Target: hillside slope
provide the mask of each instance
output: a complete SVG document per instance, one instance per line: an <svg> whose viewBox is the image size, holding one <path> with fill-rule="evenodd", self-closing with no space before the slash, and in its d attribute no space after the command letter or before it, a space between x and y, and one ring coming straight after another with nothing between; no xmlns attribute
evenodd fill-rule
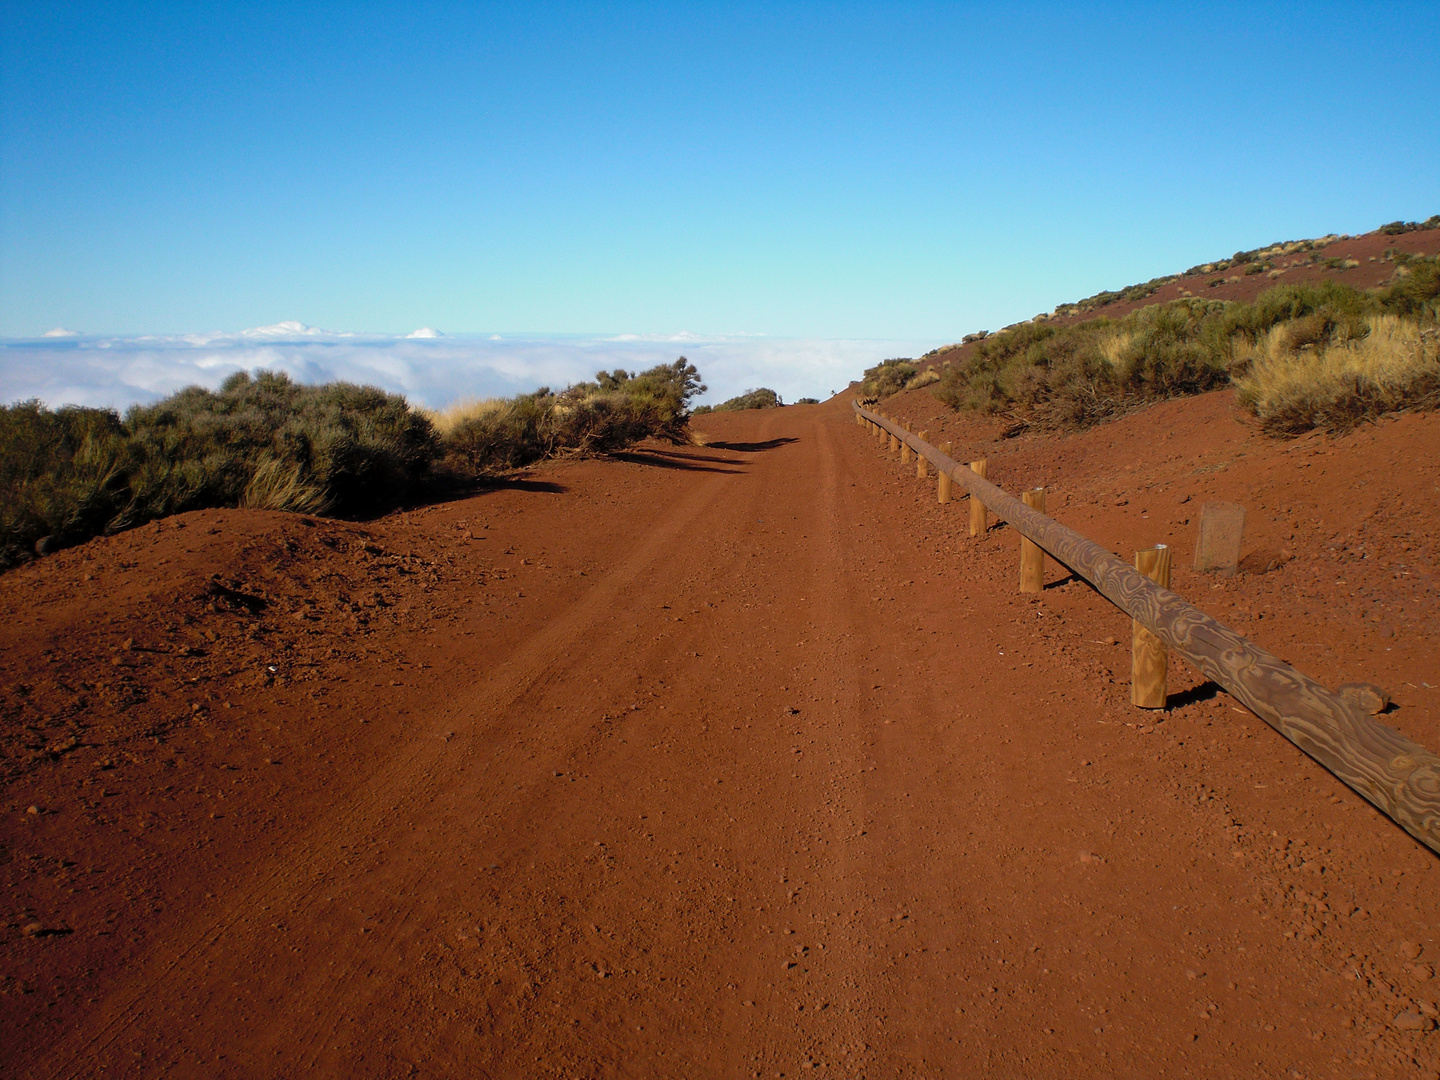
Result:
<svg viewBox="0 0 1440 1080"><path fill-rule="evenodd" d="M1249 303L1266 289L1281 284L1317 283L1332 279L1362 290L1376 288L1394 279L1396 268L1392 253L1415 256L1440 254L1440 226L1392 235L1377 231L1351 237L1290 242L1271 246L1276 253L1250 265L1270 265L1272 269L1248 274L1246 264L1182 274L1141 296L1102 303L1077 302L1059 305L1053 312L1039 314L1032 320L1070 326L1099 316L1116 319L1140 308L1188 297ZM925 368L960 359L972 352L975 343L971 340L937 348L922 359ZM1207 265L1218 268L1228 261L1223 259Z"/></svg>

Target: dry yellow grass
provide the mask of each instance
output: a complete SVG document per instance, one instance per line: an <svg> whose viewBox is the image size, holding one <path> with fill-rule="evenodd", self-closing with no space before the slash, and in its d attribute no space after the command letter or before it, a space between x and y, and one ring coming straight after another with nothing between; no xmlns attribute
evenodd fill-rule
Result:
<svg viewBox="0 0 1440 1080"><path fill-rule="evenodd" d="M1121 363L1122 356L1131 343L1134 337L1132 332L1120 330L1108 332L1099 342L1099 350L1103 358L1113 367L1118 367Z"/></svg>
<svg viewBox="0 0 1440 1080"><path fill-rule="evenodd" d="M459 399L440 410L422 409L423 414L430 420L442 438L448 437L466 421L495 415L510 407L510 403L503 399L491 398L487 399L475 398Z"/></svg>
<svg viewBox="0 0 1440 1080"><path fill-rule="evenodd" d="M1277 325L1253 348L1244 371L1234 378L1241 403L1252 409L1267 430L1293 433L1317 427L1343 431L1370 417L1405 407L1431 407L1440 402L1440 332L1417 322L1389 315L1370 316L1367 336L1329 345L1295 348L1293 328L1289 323Z"/></svg>
<svg viewBox="0 0 1440 1080"><path fill-rule="evenodd" d="M913 376L906 383L903 389L908 390L917 389L940 381L941 375L933 368L928 368Z"/></svg>
<svg viewBox="0 0 1440 1080"><path fill-rule="evenodd" d="M323 487L305 481L300 465L267 457L258 464L238 503L241 508L287 511L297 513L322 513L328 508L330 501Z"/></svg>

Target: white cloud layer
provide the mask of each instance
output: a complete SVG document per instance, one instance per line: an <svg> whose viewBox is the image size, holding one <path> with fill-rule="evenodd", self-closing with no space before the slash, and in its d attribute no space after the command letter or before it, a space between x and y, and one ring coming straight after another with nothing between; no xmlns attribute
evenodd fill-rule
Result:
<svg viewBox="0 0 1440 1080"><path fill-rule="evenodd" d="M301 382L353 381L403 393L416 403L437 407L460 398L511 395L546 385L557 388L618 367L634 370L669 362L683 354L696 364L711 390L702 400L716 402L762 385L777 390L787 402L803 396L826 397L882 358L920 354L941 342L804 339L727 336L625 334L616 336L445 335L427 326L403 337L323 330L289 321L243 331L171 336L102 337L72 333L29 339L0 339L0 402L38 398L53 406L70 403L123 409L132 403L153 401L187 385L218 386L229 374L261 368L284 371Z"/></svg>

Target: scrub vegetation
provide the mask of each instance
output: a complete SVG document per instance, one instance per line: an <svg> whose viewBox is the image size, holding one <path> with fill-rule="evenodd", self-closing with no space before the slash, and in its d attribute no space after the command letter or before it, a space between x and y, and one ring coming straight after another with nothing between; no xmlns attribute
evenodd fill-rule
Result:
<svg viewBox="0 0 1440 1080"><path fill-rule="evenodd" d="M698 414L783 407L783 401L778 393L768 388L749 389L743 394L725 401L715 406L700 406L694 412Z"/></svg>
<svg viewBox="0 0 1440 1080"><path fill-rule="evenodd" d="M697 369L683 358L641 373L610 372L556 394L546 389L505 400L470 402L436 414L412 407L403 396L346 383L306 386L272 371L233 375L214 391L192 386L151 405L131 407L123 417L113 410L77 407L48 408L34 400L0 407L0 569L33 555L171 514L210 507L239 507L354 516L371 514L423 494L431 487L530 464L545 458L613 451L650 436L688 442L689 400L704 390Z"/></svg>
<svg viewBox="0 0 1440 1080"><path fill-rule="evenodd" d="M1249 303L1187 298L1141 308L1117 319L1100 317L1061 327L1044 321L1024 323L975 340L969 354L944 366L933 392L951 407L1007 416L1028 427L1069 428L1090 425L1136 405L1235 383L1241 400L1268 430L1281 435L1321 427L1338 432L1377 414L1395 409L1435 406L1438 378L1436 342L1440 268L1436 258L1395 255L1397 278L1383 289L1362 291L1336 280L1271 288Z"/></svg>

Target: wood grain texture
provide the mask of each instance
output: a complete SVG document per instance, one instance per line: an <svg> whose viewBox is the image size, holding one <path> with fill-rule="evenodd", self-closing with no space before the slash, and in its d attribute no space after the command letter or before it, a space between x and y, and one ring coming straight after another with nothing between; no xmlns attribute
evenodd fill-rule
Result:
<svg viewBox="0 0 1440 1080"><path fill-rule="evenodd" d="M969 530L972 538L979 537L987 531L988 525L987 509L983 500L977 493L976 489L965 484L962 479L961 483L970 494L970 515ZM978 459L968 463L967 471L982 480L987 476L988 459ZM958 478L958 474L952 474L952 479Z"/></svg>
<svg viewBox="0 0 1440 1080"><path fill-rule="evenodd" d="M1020 592L1038 594L1043 592L1044 584L1044 551L1039 545L1022 535L1020 542ZM1033 488L1022 493L1022 501L1029 509L1045 514L1045 488Z"/></svg>
<svg viewBox="0 0 1440 1080"><path fill-rule="evenodd" d="M1159 709L1166 707L1168 694L1168 651L1164 643L1137 620L1132 620L1132 704L1142 708ZM1171 551L1168 546L1161 545L1135 552L1135 568L1158 585L1168 589L1170 584Z"/></svg>
<svg viewBox="0 0 1440 1080"><path fill-rule="evenodd" d="M892 437L904 440L994 513L1080 577L1265 721L1421 842L1440 854L1440 757L1368 715L1327 688L1157 584L1101 546L1035 510L887 420Z"/></svg>

